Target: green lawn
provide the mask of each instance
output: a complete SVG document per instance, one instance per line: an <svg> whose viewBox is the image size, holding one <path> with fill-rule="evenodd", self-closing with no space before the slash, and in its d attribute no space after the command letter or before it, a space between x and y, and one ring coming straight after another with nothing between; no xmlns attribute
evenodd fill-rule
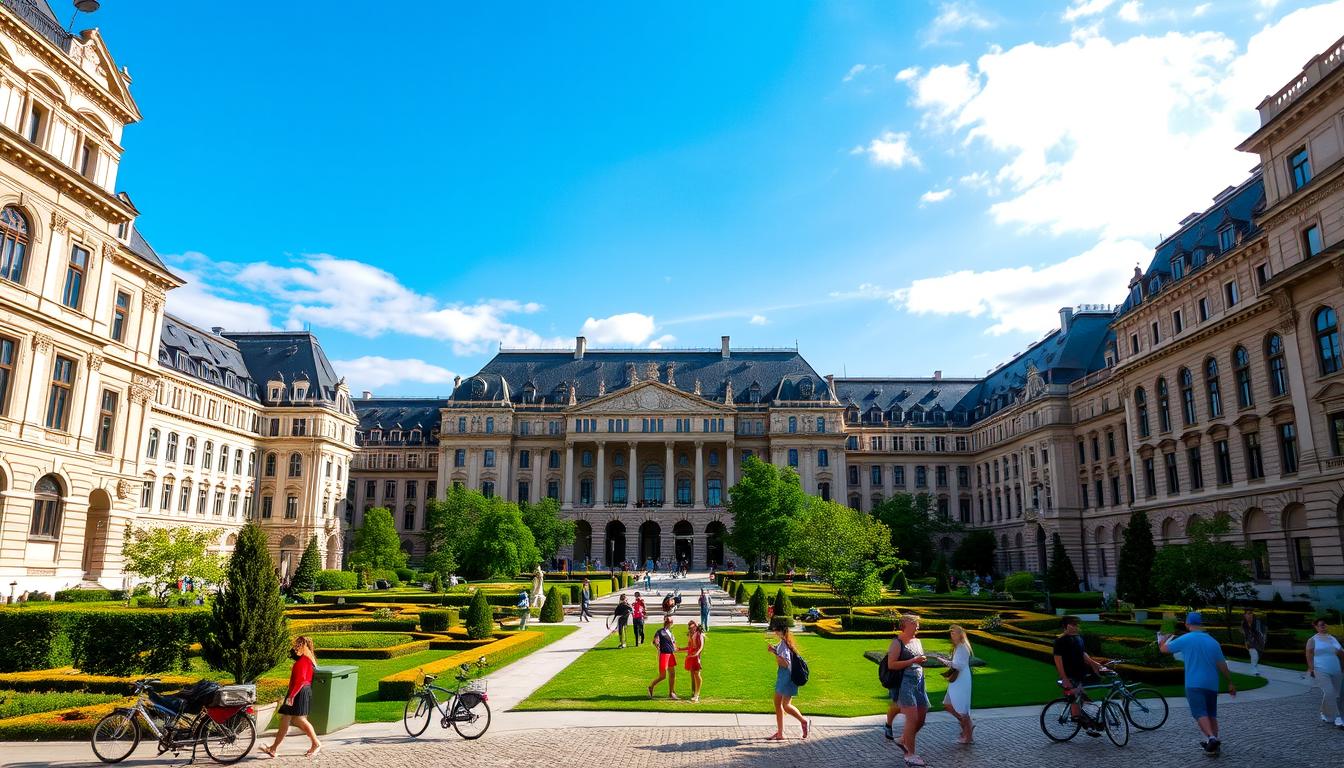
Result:
<svg viewBox="0 0 1344 768"><path fill-rule="evenodd" d="M767 712L771 710L776 666L765 648L765 634L759 628L723 627L710 629L703 657L704 690L699 704L667 700L665 682L656 699L650 700L645 689L656 673L656 655L651 647L617 649L613 637L585 654L517 707L521 710L625 710L654 711ZM812 674L795 701L807 715L856 716L886 712L886 692L877 684L875 664L863 658L864 651L885 649L883 641L826 639L804 634L797 639ZM973 705L978 708L1041 703L1060 695L1053 666L983 646L975 654L987 664L974 670ZM939 709L947 683L933 670L926 678L932 705ZM950 653L948 640L932 637L923 640L926 651ZM690 675L680 668L677 674L677 695L688 698L690 694ZM1237 676L1237 686L1244 691L1265 684L1264 679ZM1179 687L1163 689L1168 696L1183 695ZM677 627L678 643L684 643L684 626Z"/></svg>
<svg viewBox="0 0 1344 768"><path fill-rule="evenodd" d="M28 692L9 690L0 690L0 719L41 712L46 712L114 701L126 697L122 694L107 694L80 692Z"/></svg>
<svg viewBox="0 0 1344 768"><path fill-rule="evenodd" d="M313 641L320 655L321 648L363 649L386 648L410 642L414 639L410 634L398 633L368 632L325 632L308 635Z"/></svg>

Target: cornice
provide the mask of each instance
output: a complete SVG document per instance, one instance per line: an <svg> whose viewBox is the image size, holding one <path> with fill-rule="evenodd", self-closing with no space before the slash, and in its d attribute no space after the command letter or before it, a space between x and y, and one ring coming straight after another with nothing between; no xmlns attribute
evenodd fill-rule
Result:
<svg viewBox="0 0 1344 768"><path fill-rule="evenodd" d="M1158 349L1136 358L1132 358L1117 366L1113 378L1132 375L1134 371L1152 362L1166 358L1182 351L1198 342L1241 323L1250 318L1265 313L1275 306L1268 296L1263 296L1241 310L1169 342Z"/></svg>
<svg viewBox="0 0 1344 768"><path fill-rule="evenodd" d="M1290 219L1302 215L1309 209L1318 206L1324 198L1344 190L1344 160L1336 162L1313 178L1309 184L1279 200L1275 205L1262 213L1260 219L1261 230L1266 230L1286 218Z"/></svg>
<svg viewBox="0 0 1344 768"><path fill-rule="evenodd" d="M119 119L124 124L138 122L142 116L134 104L128 106L117 99L100 83L80 66L74 58L31 28L27 23L19 19L8 9L0 15L0 26L20 45L30 52L39 57L81 93ZM120 73L112 69L108 77L120 77Z"/></svg>
<svg viewBox="0 0 1344 768"><path fill-rule="evenodd" d="M0 151L19 167L41 178L53 187L83 205L95 210L113 224L129 223L140 213L134 207L75 172L53 155L33 145L7 126L0 125Z"/></svg>

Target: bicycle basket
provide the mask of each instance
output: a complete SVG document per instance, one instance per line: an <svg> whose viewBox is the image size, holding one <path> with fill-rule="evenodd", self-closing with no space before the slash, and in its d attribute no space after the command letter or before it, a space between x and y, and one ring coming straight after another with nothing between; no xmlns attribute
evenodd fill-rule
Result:
<svg viewBox="0 0 1344 768"><path fill-rule="evenodd" d="M487 689L487 679L475 679L466 682L459 692L464 693L470 692L475 693L485 693Z"/></svg>
<svg viewBox="0 0 1344 768"><path fill-rule="evenodd" d="M230 685L222 686L214 695L211 706L220 707L229 707L250 705L256 703L256 685L246 684L248 685Z"/></svg>

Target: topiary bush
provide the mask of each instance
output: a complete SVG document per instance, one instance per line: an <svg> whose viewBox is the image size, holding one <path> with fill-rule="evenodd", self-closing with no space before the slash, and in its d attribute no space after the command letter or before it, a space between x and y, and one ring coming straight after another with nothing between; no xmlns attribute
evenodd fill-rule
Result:
<svg viewBox="0 0 1344 768"><path fill-rule="evenodd" d="M458 625L458 612L453 609L422 609L419 615L419 624L422 632L443 632Z"/></svg>
<svg viewBox="0 0 1344 768"><path fill-rule="evenodd" d="M792 617L794 613L794 607L787 593L781 588L777 590L773 601L774 611L774 616L788 617Z"/></svg>
<svg viewBox="0 0 1344 768"><path fill-rule="evenodd" d="M745 585L738 581L734 594L735 603L740 605L746 602L748 598Z"/></svg>
<svg viewBox="0 0 1344 768"><path fill-rule="evenodd" d="M767 600L763 588L758 585L750 598L748 612L748 619L749 623L764 623L767 619Z"/></svg>
<svg viewBox="0 0 1344 768"><path fill-rule="evenodd" d="M1006 577L1002 585L1003 592L1013 593L1033 591L1033 587L1035 580L1034 574L1024 571L1020 571L1011 574Z"/></svg>
<svg viewBox="0 0 1344 768"><path fill-rule="evenodd" d="M126 595L125 590L89 589L71 589L56 592L54 597L57 602L90 602L119 601L125 599Z"/></svg>
<svg viewBox="0 0 1344 768"><path fill-rule="evenodd" d="M442 593L444 590L444 585L442 575L437 572L433 572L430 581L430 590L435 593Z"/></svg>
<svg viewBox="0 0 1344 768"><path fill-rule="evenodd" d="M892 579L891 588L901 594L907 594L910 590L910 585L907 577L903 570L897 570Z"/></svg>
<svg viewBox="0 0 1344 768"><path fill-rule="evenodd" d="M540 613L539 620L546 623L559 623L564 621L564 606L559 589L555 586L551 586L546 592L545 601Z"/></svg>
<svg viewBox="0 0 1344 768"><path fill-rule="evenodd" d="M407 568L398 568L393 570L399 582L406 583L417 581L417 574L413 569Z"/></svg>
<svg viewBox="0 0 1344 768"><path fill-rule="evenodd" d="M469 639L482 639L492 636L494 629L494 624L492 610L484 592L478 589L473 595L464 618Z"/></svg>
<svg viewBox="0 0 1344 768"><path fill-rule="evenodd" d="M321 570L317 575L315 581L316 585L314 591L346 591L355 590L358 586L358 575L352 571L334 570Z"/></svg>

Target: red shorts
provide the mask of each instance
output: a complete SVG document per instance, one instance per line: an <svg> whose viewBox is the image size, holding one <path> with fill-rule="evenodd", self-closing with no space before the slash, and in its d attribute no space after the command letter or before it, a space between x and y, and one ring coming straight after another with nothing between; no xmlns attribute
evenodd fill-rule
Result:
<svg viewBox="0 0 1344 768"><path fill-rule="evenodd" d="M698 657L689 656L685 659L684 668L689 671L698 671L702 668Z"/></svg>
<svg viewBox="0 0 1344 768"><path fill-rule="evenodd" d="M673 669L677 666L675 654L667 653L659 653L659 671L662 672Z"/></svg>

